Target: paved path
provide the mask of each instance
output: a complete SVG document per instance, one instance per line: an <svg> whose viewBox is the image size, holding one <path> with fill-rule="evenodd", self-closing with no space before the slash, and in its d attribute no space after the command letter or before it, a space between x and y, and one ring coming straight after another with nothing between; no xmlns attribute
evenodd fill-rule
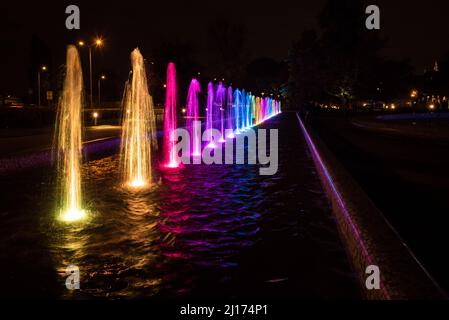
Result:
<svg viewBox="0 0 449 320"><path fill-rule="evenodd" d="M53 139L53 133L52 129L41 129L37 130L11 130L6 138L6 132L0 133L0 157L10 156L14 155L27 153L47 149L52 147ZM104 138L115 137L120 134L121 126L113 126L103 125L105 126L88 127L85 129L84 142L87 142Z"/></svg>

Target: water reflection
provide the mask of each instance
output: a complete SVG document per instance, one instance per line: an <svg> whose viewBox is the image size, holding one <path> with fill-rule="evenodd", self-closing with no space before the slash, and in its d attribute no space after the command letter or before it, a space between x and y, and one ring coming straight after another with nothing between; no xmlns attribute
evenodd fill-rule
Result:
<svg viewBox="0 0 449 320"><path fill-rule="evenodd" d="M243 248L252 246L258 239L259 227L257 223L262 213L259 206L263 198L262 188L250 187L245 181L257 179L257 168L243 166L233 174L224 166L199 167L193 166L178 170L160 172L160 183L147 191L133 192L116 184L118 158L114 156L86 164L83 168L83 176L90 215L89 221L75 226L59 226L61 236L53 239L52 245L61 278L65 278L65 268L70 264L76 264L81 270L82 296L122 296L129 297L154 295L160 292L189 292L195 279L199 276L198 268L215 268L223 270L237 266L236 256Z"/></svg>

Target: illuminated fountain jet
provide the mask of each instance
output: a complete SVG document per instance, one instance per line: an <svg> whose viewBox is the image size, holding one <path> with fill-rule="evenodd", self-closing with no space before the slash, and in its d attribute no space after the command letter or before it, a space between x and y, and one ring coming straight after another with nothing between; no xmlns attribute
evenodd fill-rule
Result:
<svg viewBox="0 0 449 320"><path fill-rule="evenodd" d="M241 113L242 96L242 92L238 89L237 88L234 92L233 104L234 108L234 112L235 130L235 134L240 134L241 122L241 117L240 113Z"/></svg>
<svg viewBox="0 0 449 320"><path fill-rule="evenodd" d="M121 168L122 178L125 186L135 189L139 189L147 187L152 184L152 155L151 146L156 147L155 124L154 110L153 105L152 98L149 93L143 57L137 48L131 54L132 74L132 78L126 83L123 104L122 136L121 151Z"/></svg>
<svg viewBox="0 0 449 320"><path fill-rule="evenodd" d="M256 98L253 94L251 101L250 118L250 126L253 127L255 126L256 108Z"/></svg>
<svg viewBox="0 0 449 320"><path fill-rule="evenodd" d="M82 207L82 199L80 170L82 158L82 103L83 79L81 65L79 55L75 46L70 45L67 49L66 60L66 70L62 94L58 107L55 141L57 153L58 172L60 185L61 214L60 219L69 222L76 221L84 218L86 214Z"/></svg>
<svg viewBox="0 0 449 320"><path fill-rule="evenodd" d="M193 126L198 120L199 105L198 104L198 95L201 90L200 84L196 79L192 79L189 89L188 93L187 102L187 110L186 127L189 131L191 139L191 144L193 147L193 151L192 155L196 157L201 156L201 145L195 137L199 134L202 134L199 132L195 132L196 127Z"/></svg>
<svg viewBox="0 0 449 320"><path fill-rule="evenodd" d="M223 143L225 142L224 135L224 117L225 113L226 93L227 95L226 89L221 82L218 84L215 95L215 111L216 109L218 114L219 113L221 131L221 137L219 141L217 142Z"/></svg>
<svg viewBox="0 0 449 320"><path fill-rule="evenodd" d="M245 117L246 99L247 94L245 90L243 88L242 90L240 103L240 107L239 110L240 110L239 114L239 118L240 122L239 127L240 132L244 132L246 130L245 125L245 121L246 121Z"/></svg>
<svg viewBox="0 0 449 320"><path fill-rule="evenodd" d="M227 90L227 129L233 130L234 128L234 118L233 99L233 90L231 86L229 86ZM227 138L231 139L235 138L235 135L233 131L229 131L231 132L227 135Z"/></svg>
<svg viewBox="0 0 449 320"><path fill-rule="evenodd" d="M246 95L245 106L245 112L244 116L245 120L245 129L247 130L251 128L251 109L252 95L253 94L249 93Z"/></svg>
<svg viewBox="0 0 449 320"><path fill-rule="evenodd" d="M176 110L177 98L176 71L174 63L169 63L167 68L166 93L164 119L163 153L164 158L163 163L164 167L169 168L178 168L180 164L178 160L176 148L176 142L175 131L177 127L177 114Z"/></svg>
<svg viewBox="0 0 449 320"><path fill-rule="evenodd" d="M214 128L214 123L216 118L214 112L215 114L214 101L214 90L213 83L209 82L208 86L207 97L206 121L206 129L210 131L209 141L210 141L207 147L213 149L217 147L216 143L213 140L213 136L212 131Z"/></svg>

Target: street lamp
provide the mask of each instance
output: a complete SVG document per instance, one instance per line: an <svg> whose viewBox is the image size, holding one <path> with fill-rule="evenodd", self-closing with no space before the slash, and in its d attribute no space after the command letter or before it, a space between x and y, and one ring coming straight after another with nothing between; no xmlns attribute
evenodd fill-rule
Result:
<svg viewBox="0 0 449 320"><path fill-rule="evenodd" d="M41 66L38 70L38 106L42 105L41 104L41 72L43 72L47 71L47 67L45 66Z"/></svg>
<svg viewBox="0 0 449 320"><path fill-rule="evenodd" d="M92 48L93 46L98 47L102 47L103 43L103 40L100 38L96 38L92 44L93 45L85 45L87 44L83 41L82 40L78 42L78 45L81 47L87 46L89 50L89 69L90 87L90 107L93 108L93 94L92 75Z"/></svg>
<svg viewBox="0 0 449 320"><path fill-rule="evenodd" d="M93 112L92 116L94 120L94 126L97 126L97 120L99 116L98 112Z"/></svg>
<svg viewBox="0 0 449 320"><path fill-rule="evenodd" d="M105 75L101 75L98 79L98 103L99 107L101 104L101 80L105 80L106 78L106 76Z"/></svg>

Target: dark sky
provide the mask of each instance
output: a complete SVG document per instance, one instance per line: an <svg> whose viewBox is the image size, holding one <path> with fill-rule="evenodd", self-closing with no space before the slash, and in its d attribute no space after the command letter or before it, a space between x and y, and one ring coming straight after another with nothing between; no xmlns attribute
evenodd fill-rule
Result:
<svg viewBox="0 0 449 320"><path fill-rule="evenodd" d="M63 64L65 45L80 38L88 39L98 34L105 38L106 45L101 52L95 52L95 62L98 67L117 69L118 74L125 74L129 68L129 52L138 45L144 54L163 41L181 41L195 44L199 48L198 56L207 57L208 49L205 40L207 34L206 29L210 22L218 18L225 18L245 25L248 33L247 43L252 57L272 57L276 59L282 59L286 57L292 41L296 40L305 28L317 26L316 18L326 0L290 0L254 1L250 0L230 1L155 1L151 0L141 1L50 1L44 0L29 2L15 0L0 4L1 17L0 22L2 47L0 54L1 61L0 92L20 93L28 84L27 70L30 59L31 35L36 34L48 44L55 65ZM421 71L439 57L449 51L449 1L439 0L413 1L399 0L374 0L369 3L380 5L382 18L382 35L389 38L388 46L383 53L392 58L410 58L417 71ZM81 31L69 31L65 29L65 7L69 4L78 4L81 11Z"/></svg>

